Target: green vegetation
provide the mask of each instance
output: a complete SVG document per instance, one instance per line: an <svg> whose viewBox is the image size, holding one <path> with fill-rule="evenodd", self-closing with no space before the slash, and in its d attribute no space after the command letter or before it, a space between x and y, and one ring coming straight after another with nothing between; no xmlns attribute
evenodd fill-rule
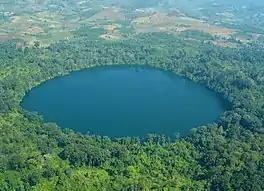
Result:
<svg viewBox="0 0 264 191"><path fill-rule="evenodd" d="M263 26L263 1L256 1L256 5L247 7L249 1L221 1L221 4L207 0L177 1L176 5L171 1L154 1L150 3L146 1L124 1L115 0L115 11L109 10L99 14L94 10L101 10L100 5L112 6L113 1L104 0L80 2L74 0L44 1L19 0L15 1L3 0L0 6L0 156L0 191L15 190L142 190L247 190L259 191L264 190L264 77ZM34 87L57 76L66 75L75 70L96 66L133 63L149 65L171 71L203 85L217 93L230 104L230 109L224 113L217 124L210 124L193 130L188 137L172 140L162 135L150 135L145 139L137 137L118 138L113 140L95 135L84 135L68 129L61 129L56 124L44 123L42 118L35 113L27 112L19 105L24 95ZM192 26L192 31L179 32L172 28L168 31L165 24L170 17L165 13L153 14L145 10L139 14L134 9L156 5L161 2L166 7L180 8L173 21L184 22L189 19L187 26ZM147 15L139 25L146 34L138 34L131 24L136 18ZM98 38L105 33L127 37L114 41ZM151 33L149 29L150 25L160 29L160 25L170 33ZM221 42L230 42L237 43L235 48L214 45L217 40ZM108 32L106 25L121 24L121 28ZM224 35L220 38L214 35L221 25L232 29L221 28ZM213 26L202 32L192 32L208 24ZM259 40L249 41L251 35L259 35ZM198 19L202 19L205 23L201 24ZM96 15L95 21L89 19ZM232 34L235 27L237 34ZM179 19L177 15L184 15ZM197 18L190 21L190 17ZM96 19L101 19L100 23Z"/></svg>
<svg viewBox="0 0 264 191"><path fill-rule="evenodd" d="M263 13L261 12L263 5L260 3L259 7L253 6L244 7L249 3L243 2L237 2L237 6L233 7L230 3L225 1L221 4L206 0L199 0L189 1L181 0L176 3L169 0L151 1L124 1L114 0L76 1L72 0L62 1L57 1L45 0L40 2L29 0L20 1L22 0L13 1L7 0L2 3L0 7L0 25L2 29L0 32L0 40L7 40L15 38L22 39L27 42L27 46L31 47L36 40L41 42L41 46L47 46L60 40L71 39L76 31L85 26L87 28L96 28L101 30L105 30L103 36L100 34L96 37L111 40L125 39L132 38L139 33L160 32L166 32L173 33L177 35L185 31L192 33L203 32L205 37L196 39L196 40L205 41L209 40L213 37L216 45L225 46L232 41L232 48L240 45L233 41L238 40L245 44L253 41L257 41L263 35L262 17Z"/></svg>
<svg viewBox="0 0 264 191"><path fill-rule="evenodd" d="M33 48L18 47L18 40L9 41L1 44L0 61L1 65L0 80L0 109L1 113L0 122L0 130L1 134L0 143L0 182L2 190L103 190L170 190L203 190L207 189L222 190L264 190L263 181L264 149L263 106L264 102L263 91L263 53L257 44L237 49L218 47L210 43L202 43L198 41L185 41L183 37L170 35L163 33L149 33L140 35L130 40L118 41L91 40L84 36L67 41L62 41L42 49L37 42ZM41 118L35 114L23 110L19 104L25 93L35 86L45 81L60 75L65 75L72 71L97 65L117 64L124 64L137 63L150 65L172 71L204 85L217 92L232 105L231 109L224 113L219 123L206 126L193 130L189 137L171 140L161 135L151 135L144 140L137 137L119 138L114 140L94 135L83 135L67 129L62 130L54 124L44 124Z"/></svg>

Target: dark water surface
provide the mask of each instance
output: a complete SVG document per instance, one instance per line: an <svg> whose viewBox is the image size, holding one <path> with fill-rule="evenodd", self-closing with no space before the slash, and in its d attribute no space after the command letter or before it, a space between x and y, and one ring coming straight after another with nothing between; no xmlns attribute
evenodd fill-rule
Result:
<svg viewBox="0 0 264 191"><path fill-rule="evenodd" d="M105 67L97 67L75 72L67 76L56 78L46 82L30 91L24 98L21 106L30 111L35 111L44 116L45 122L55 122L64 128L71 128L77 131L84 133L88 132L110 137L135 136L145 136L150 133L163 133L170 136L177 132L181 135L186 135L191 128L210 123L218 119L224 109L220 99L214 93L199 85L171 73L148 67L128 66L109 66Z"/></svg>

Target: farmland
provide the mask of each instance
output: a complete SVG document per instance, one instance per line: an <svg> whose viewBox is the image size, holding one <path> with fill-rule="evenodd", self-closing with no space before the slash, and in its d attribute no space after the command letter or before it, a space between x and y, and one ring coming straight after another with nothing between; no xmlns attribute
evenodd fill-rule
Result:
<svg viewBox="0 0 264 191"><path fill-rule="evenodd" d="M173 16L168 16L168 14L162 13L156 13L156 11L153 15L146 17L140 17L136 19L133 21L134 25L134 26L137 30L137 31L141 32L141 28L149 28L150 31L152 27L152 29L155 28L156 30L165 31L177 31L179 32L189 30L196 30L201 31L214 35L220 36L227 37L236 32L234 30L209 24L201 20L196 19L187 17L185 17L179 16L181 17ZM145 31L148 32L148 30Z"/></svg>
<svg viewBox="0 0 264 191"><path fill-rule="evenodd" d="M60 40L69 40L74 38L74 33L84 27L94 29L100 29L97 37L108 40L118 40L130 38L140 33L159 32L172 33L176 35L183 32L196 31L208 34L214 37L214 44L222 46L223 44L227 45L232 44L232 47L238 41L246 43L258 40L262 35L257 33L251 33L245 36L240 30L216 24L200 17L196 18L178 10L158 7L136 8L128 8L112 4L111 5L98 1L98 3L93 3L89 1L71 2L67 4L48 4L49 0L38 4L34 1L27 1L27 3L21 3L11 7L8 3L2 3L2 10L0 9L1 16L0 29L0 41L5 41L9 39L21 39L26 42L26 46L33 46L35 41L39 42L41 46L47 46ZM232 20L234 15L225 12L217 14ZM229 38L233 38L233 42L229 42ZM197 38L192 35L187 38Z"/></svg>
<svg viewBox="0 0 264 191"><path fill-rule="evenodd" d="M188 190L193 191L216 190L236 190L257 191L264 190L264 110L264 2L259 0L80 0L0 0L0 135L0 191L17 190L111 190L115 191L150 190ZM73 76L83 76L76 81ZM212 111L210 106L217 106ZM43 91L34 93L38 89Z"/></svg>

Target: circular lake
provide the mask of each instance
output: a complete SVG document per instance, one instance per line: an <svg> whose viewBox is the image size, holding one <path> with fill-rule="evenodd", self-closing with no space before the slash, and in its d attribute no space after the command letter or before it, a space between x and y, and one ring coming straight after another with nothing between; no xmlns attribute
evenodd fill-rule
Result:
<svg viewBox="0 0 264 191"><path fill-rule="evenodd" d="M30 91L24 98L21 105L26 109L30 111L36 111L43 116L45 122L55 122L63 128L70 128L83 133L89 132L95 134L112 137L137 136L146 136L152 133L164 134L170 136L178 133L182 136L187 135L190 129L216 121L225 109L220 99L216 94L201 86L176 75L172 73L149 67L135 66L107 66L105 67L97 67L71 73L70 75L56 78L46 82Z"/></svg>

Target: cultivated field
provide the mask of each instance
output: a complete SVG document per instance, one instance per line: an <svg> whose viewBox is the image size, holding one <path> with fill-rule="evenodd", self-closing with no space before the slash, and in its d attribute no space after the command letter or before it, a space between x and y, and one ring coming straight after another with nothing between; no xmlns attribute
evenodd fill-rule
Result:
<svg viewBox="0 0 264 191"><path fill-rule="evenodd" d="M262 35L255 33L250 36L250 39L242 36L236 30L216 25L210 24L201 19L190 18L179 11L162 10L151 8L131 10L127 10L114 6L95 5L88 1L77 2L78 7L68 7L61 9L47 9L48 6L54 6L47 4L42 6L34 1L29 1L23 5L24 10L19 6L10 6L10 12L2 12L2 14L7 15L5 20L0 20L0 43L10 39L18 38L26 41L26 46L33 46L35 41L39 41L41 46L47 46L52 43L62 40L69 40L74 37L74 33L83 27L94 29L100 29L96 34L98 38L109 40L120 40L132 37L138 33L159 32L166 32L175 34L179 34L185 31L198 31L218 37L220 37L221 41L214 41L214 44L220 46L234 46L223 39L233 37L244 43L258 40Z"/></svg>
<svg viewBox="0 0 264 191"><path fill-rule="evenodd" d="M196 30L218 36L227 37L235 33L235 31L234 30L222 27L211 25L201 20L185 17L169 16L165 13L154 13L153 15L145 17L141 17L137 18L133 21L133 25L137 32L160 31L180 32L188 30Z"/></svg>

